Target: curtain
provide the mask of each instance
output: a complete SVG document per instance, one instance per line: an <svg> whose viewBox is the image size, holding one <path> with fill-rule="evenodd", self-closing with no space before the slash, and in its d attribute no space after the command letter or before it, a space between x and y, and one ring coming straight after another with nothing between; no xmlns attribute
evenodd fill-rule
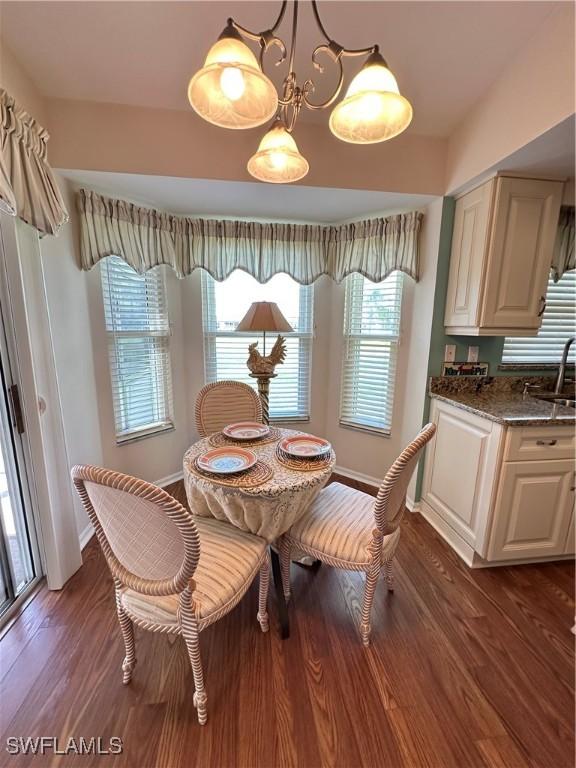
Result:
<svg viewBox="0 0 576 768"><path fill-rule="evenodd" d="M574 206L563 206L560 212L560 216L557 234L554 249L552 264L552 270L554 282L558 282L565 272L576 268L575 244L575 210Z"/></svg>
<svg viewBox="0 0 576 768"><path fill-rule="evenodd" d="M87 190L79 190L77 198L81 229L81 268L88 271L100 260L111 255L119 256L140 273L160 264L169 264L180 278L188 275L198 268L203 268L220 282L237 269L243 269L261 282L267 282L274 274L285 272L301 284L310 284L322 275L328 275L339 282L351 272L359 272L374 281L381 281L393 271L401 270L417 281L419 263L418 240L423 214L416 212L334 226L284 223L264 223L245 221L195 219L175 216L122 201L108 198Z"/></svg>
<svg viewBox="0 0 576 768"><path fill-rule="evenodd" d="M47 143L50 136L35 120L17 105L12 97L4 90L0 88L0 206L33 226L42 234L56 234L62 224L68 220L68 215L52 171L47 161Z"/></svg>

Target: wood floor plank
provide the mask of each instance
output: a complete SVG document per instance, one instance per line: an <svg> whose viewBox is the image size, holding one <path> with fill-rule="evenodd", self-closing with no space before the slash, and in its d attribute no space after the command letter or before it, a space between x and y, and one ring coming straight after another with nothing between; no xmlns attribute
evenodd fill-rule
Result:
<svg viewBox="0 0 576 768"><path fill-rule="evenodd" d="M534 764L521 751L510 737L506 736L480 740L476 743L477 747L484 758L485 764L491 768L531 768Z"/></svg>
<svg viewBox="0 0 576 768"><path fill-rule="evenodd" d="M130 686L121 685L123 647L115 614L112 581L95 539L84 552L84 565L60 593L42 590L0 642L0 766L5 767L4 739L9 735L122 737L125 747L122 756L11 757L5 768L65 768L118 766L122 768L317 768L329 766L340 768L464 768L567 768L573 764L574 744L573 712L574 676L571 627L574 617L573 562L470 571L419 515L406 515L398 551L395 594L389 595L381 583L374 599L372 646L363 649L358 630L364 576L322 566L318 572L292 566L291 638L281 641L273 593L270 597L270 633L262 634L256 621L257 584L229 615L202 633L200 641L208 696L209 720L205 728L197 725L191 670L182 639L137 630L137 665ZM185 503L182 482L170 488Z"/></svg>

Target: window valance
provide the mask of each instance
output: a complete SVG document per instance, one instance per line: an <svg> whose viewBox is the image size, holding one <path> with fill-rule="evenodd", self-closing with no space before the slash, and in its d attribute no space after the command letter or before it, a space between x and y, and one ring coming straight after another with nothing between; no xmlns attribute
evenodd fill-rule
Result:
<svg viewBox="0 0 576 768"><path fill-rule="evenodd" d="M55 234L63 223L68 220L68 214L51 169L47 161L47 144L49 135L31 116L17 105L12 97L4 90L0 88L0 209L18 217L30 224L43 234Z"/></svg>
<svg viewBox="0 0 576 768"><path fill-rule="evenodd" d="M420 211L367 220L349 224L325 226L312 224L268 223L245 221L196 219L171 215L157 210L140 207L125 201L108 198L87 190L79 190L78 196L81 230L81 267L88 271L100 260L111 255L119 256L141 273L157 265L168 264L181 278L201 267L221 282L236 269L243 269L261 282L267 282L275 273L286 273L302 284L310 284L322 275L328 275L338 282L352 272L359 272L374 281L380 281L397 269L417 280L419 266L418 237L423 217Z"/></svg>
<svg viewBox="0 0 576 768"><path fill-rule="evenodd" d="M558 282L565 272L576 269L575 240L575 210L574 206L563 206L561 209L557 234L554 249L552 264L552 271L554 282Z"/></svg>

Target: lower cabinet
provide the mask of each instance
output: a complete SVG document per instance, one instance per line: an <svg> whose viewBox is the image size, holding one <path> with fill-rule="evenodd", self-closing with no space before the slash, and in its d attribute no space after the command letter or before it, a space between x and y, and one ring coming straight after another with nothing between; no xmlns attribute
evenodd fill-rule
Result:
<svg viewBox="0 0 576 768"><path fill-rule="evenodd" d="M438 429L428 448L425 467L423 501L447 523L472 551L485 552L487 531L494 479L497 469L498 449L503 428L496 423L440 401L433 402L432 418Z"/></svg>
<svg viewBox="0 0 576 768"><path fill-rule="evenodd" d="M501 563L559 558L574 554L575 440L573 427L566 425L534 427L507 427L435 398L430 414L438 430L427 450L420 512L471 566L478 567Z"/></svg>
<svg viewBox="0 0 576 768"><path fill-rule="evenodd" d="M572 518L574 493L571 489L574 483L574 462L568 459L556 461L540 461L508 462L503 465L495 507L494 519L488 555L489 560L509 560L565 554L568 534Z"/></svg>

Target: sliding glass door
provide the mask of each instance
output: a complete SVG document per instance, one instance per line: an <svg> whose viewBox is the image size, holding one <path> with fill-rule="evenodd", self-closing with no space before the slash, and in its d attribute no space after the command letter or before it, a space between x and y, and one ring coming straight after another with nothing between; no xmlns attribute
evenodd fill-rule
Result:
<svg viewBox="0 0 576 768"><path fill-rule="evenodd" d="M6 618L8 610L22 598L41 574L41 568L35 531L29 470L30 464L26 438L24 415L21 410L18 373L18 361L11 317L10 297L6 280L2 238L0 232L0 626Z"/></svg>

